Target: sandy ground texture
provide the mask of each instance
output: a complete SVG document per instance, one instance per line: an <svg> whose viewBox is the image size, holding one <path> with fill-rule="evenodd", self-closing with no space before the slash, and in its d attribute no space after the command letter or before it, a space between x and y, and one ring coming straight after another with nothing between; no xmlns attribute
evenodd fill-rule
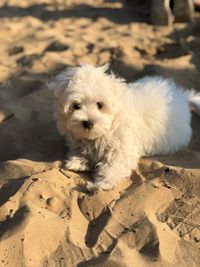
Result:
<svg viewBox="0 0 200 267"><path fill-rule="evenodd" d="M119 1L69 1L15 0L1 1L0 11L0 148L0 266L17 267L69 267L73 266L134 267L196 267L200 265L200 118L193 114L192 124L194 133L189 148L175 155L141 159L138 169L130 179L126 179L113 190L106 192L89 193L85 189L86 180L91 178L88 174L78 174L62 170L62 164L67 150L55 127L52 117L53 102L51 93L47 88L46 84L52 76L67 67L83 63L103 64L109 61L112 69L129 81L133 81L145 75L161 75L175 79L177 83L187 88L200 89L200 18L197 13L194 24L174 24L172 28L154 27L149 24L148 9L144 6L125 6Z"/></svg>

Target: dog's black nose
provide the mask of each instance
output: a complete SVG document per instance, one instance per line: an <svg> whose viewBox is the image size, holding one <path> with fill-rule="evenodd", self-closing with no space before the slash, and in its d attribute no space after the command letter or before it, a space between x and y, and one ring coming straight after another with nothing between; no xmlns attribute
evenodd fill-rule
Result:
<svg viewBox="0 0 200 267"><path fill-rule="evenodd" d="M91 130L93 128L94 124L93 122L89 120L90 121L83 121L82 124L85 129Z"/></svg>

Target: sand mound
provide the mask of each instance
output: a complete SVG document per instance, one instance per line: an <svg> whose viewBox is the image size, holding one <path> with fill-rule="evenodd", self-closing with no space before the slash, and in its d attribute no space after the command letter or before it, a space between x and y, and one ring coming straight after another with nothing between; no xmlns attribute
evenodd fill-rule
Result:
<svg viewBox="0 0 200 267"><path fill-rule="evenodd" d="M171 28L157 28L147 24L147 11L144 6L125 7L121 1L91 1L9 0L7 5L2 3L0 9L1 28L0 33L1 48L0 53L0 198L0 266L17 267L25 266L30 267L82 266L127 267L195 267L200 266L200 166L200 118L195 114L192 119L193 137L189 148L175 155L141 159L138 169L130 179L126 179L114 189L108 192L87 192L85 186L86 180L91 178L88 174L78 174L63 170L62 166L67 149L57 132L52 116L52 96L45 84L56 73L68 66L74 66L81 63L103 64L109 61L112 69L130 81L146 75L161 75L173 78L182 86L199 90L200 78L199 74L200 64L199 57L200 31L199 16L193 24L176 24Z"/></svg>
<svg viewBox="0 0 200 267"><path fill-rule="evenodd" d="M0 232L1 240L0 246L2 266L63 266L114 266L197 266L200 260L199 251L199 243L200 239L199 230L200 225L199 190L195 185L199 185L199 169L185 169L164 164L158 161L145 159L141 161L138 173L133 174L132 181L127 179L115 189L108 192L97 192L91 195L84 190L85 178L73 173L54 168L34 174L26 178L16 178L5 183L1 188L1 206L0 210L1 228ZM24 161L19 164L24 168ZM184 155L179 155L182 159Z"/></svg>

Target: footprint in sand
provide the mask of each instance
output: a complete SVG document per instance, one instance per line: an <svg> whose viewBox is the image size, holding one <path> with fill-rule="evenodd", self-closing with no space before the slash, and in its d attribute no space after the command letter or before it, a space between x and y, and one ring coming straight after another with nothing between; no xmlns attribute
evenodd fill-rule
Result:
<svg viewBox="0 0 200 267"><path fill-rule="evenodd" d="M182 197L184 198L176 199L171 203L170 204L163 212L157 215L158 220L163 223L167 224L171 230L175 231L179 236L189 241L196 242L200 242L200 207L199 205L200 203L198 199L194 197L188 198L186 198Z"/></svg>
<svg viewBox="0 0 200 267"><path fill-rule="evenodd" d="M61 43L62 42L56 41L51 42L46 48L45 51L46 53L47 51L50 52L61 51L59 52L64 51L69 49L69 45Z"/></svg>

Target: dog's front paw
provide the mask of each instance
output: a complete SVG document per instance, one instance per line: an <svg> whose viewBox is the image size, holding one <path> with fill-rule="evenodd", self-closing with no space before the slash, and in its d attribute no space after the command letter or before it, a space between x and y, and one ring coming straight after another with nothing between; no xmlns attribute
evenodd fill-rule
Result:
<svg viewBox="0 0 200 267"><path fill-rule="evenodd" d="M89 170L89 167L85 161L78 158L73 157L72 159L66 161L64 166L64 170L65 169L72 171L78 172L87 171Z"/></svg>

